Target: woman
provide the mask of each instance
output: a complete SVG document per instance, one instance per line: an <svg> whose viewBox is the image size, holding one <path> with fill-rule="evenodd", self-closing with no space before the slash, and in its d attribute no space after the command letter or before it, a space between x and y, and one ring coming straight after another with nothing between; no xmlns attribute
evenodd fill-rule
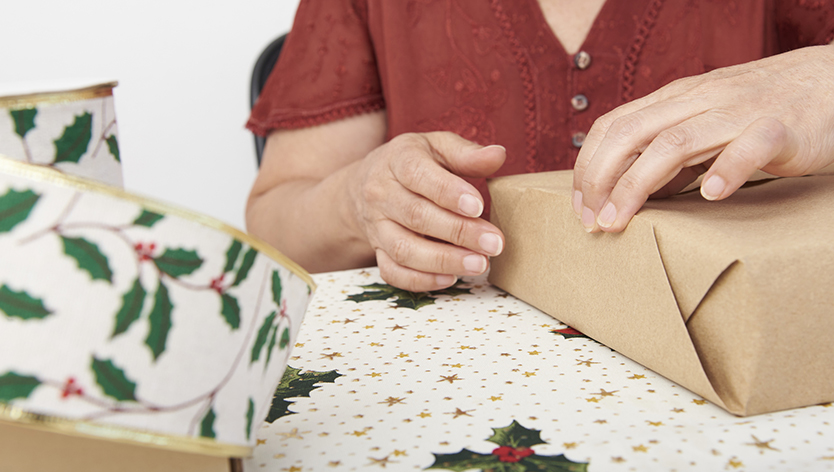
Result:
<svg viewBox="0 0 834 472"><path fill-rule="evenodd" d="M483 177L575 167L574 208L587 231L620 231L650 195L674 193L706 170L702 194L711 201L728 197L758 168L779 175L797 175L817 170L834 159L834 61L834 2L818 0L777 1L639 0L608 2L600 0L302 0L284 51L249 120L249 129L268 136L264 159L247 207L247 227L312 272L378 264L382 277L390 284L416 291L439 289L453 284L458 276L484 273L490 257L503 251L503 234L481 216L488 206Z"/></svg>

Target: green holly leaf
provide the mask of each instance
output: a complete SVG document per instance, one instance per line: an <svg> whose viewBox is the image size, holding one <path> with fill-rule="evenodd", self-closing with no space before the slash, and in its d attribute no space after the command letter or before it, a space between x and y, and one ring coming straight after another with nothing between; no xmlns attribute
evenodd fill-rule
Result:
<svg viewBox="0 0 834 472"><path fill-rule="evenodd" d="M203 262L195 250L186 250L181 249L166 249L163 254L153 260L160 271L173 277L177 277L191 274L202 266Z"/></svg>
<svg viewBox="0 0 834 472"><path fill-rule="evenodd" d="M43 300L33 297L24 291L17 292L4 285L0 287L0 311L4 312L7 316L20 318L25 320L34 319L42 319L54 312L44 306Z"/></svg>
<svg viewBox="0 0 834 472"><path fill-rule="evenodd" d="M293 414L288 408L292 403L286 398L305 397L309 397L311 392L315 389L321 387L320 383L333 383L336 379L342 375L335 370L323 372L309 371L300 374L301 370L288 365L275 392L268 417L266 419L267 423L272 423L277 419L281 417Z"/></svg>
<svg viewBox="0 0 834 472"><path fill-rule="evenodd" d="M271 359L272 353L277 341L277 333L278 327L276 324L271 331L270 339L266 350L267 354L266 362L264 366L265 370Z"/></svg>
<svg viewBox="0 0 834 472"><path fill-rule="evenodd" d="M110 136L105 139L110 152L119 163L120 161L120 152L117 138L114 134Z"/></svg>
<svg viewBox="0 0 834 472"><path fill-rule="evenodd" d="M221 313L223 317L232 329L235 330L239 328L241 319L240 318L240 308L237 299L229 294L225 293L221 294L222 308Z"/></svg>
<svg viewBox="0 0 834 472"><path fill-rule="evenodd" d="M226 253L226 263L224 269L224 273L230 272L233 269L242 248L242 244L237 240L233 240L232 243Z"/></svg>
<svg viewBox="0 0 834 472"><path fill-rule="evenodd" d="M66 162L72 162L77 163L83 155L87 152L92 136L92 115L86 111L84 114L76 116L72 125L65 127L63 133L58 139L54 140L56 152L54 163Z"/></svg>
<svg viewBox="0 0 834 472"><path fill-rule="evenodd" d="M272 276L272 290L273 300L277 306L281 307L282 284L280 276L277 271L273 271Z"/></svg>
<svg viewBox="0 0 834 472"><path fill-rule="evenodd" d="M158 222L163 219L163 215L156 213L143 209L142 213L134 220L132 224L140 226L151 227Z"/></svg>
<svg viewBox="0 0 834 472"><path fill-rule="evenodd" d="M113 272L109 265L108 259L101 251L97 245L83 238L72 238L61 236L64 252L68 256L72 257L76 262L79 268L87 272L93 280L105 280L112 283Z"/></svg>
<svg viewBox="0 0 834 472"><path fill-rule="evenodd" d="M286 348L290 341L290 333L289 328L284 328L283 332L282 333L279 345L279 349L283 350L284 349Z"/></svg>
<svg viewBox="0 0 834 472"><path fill-rule="evenodd" d="M373 300L385 300L394 299L394 306L398 308L408 308L416 310L424 306L435 304L436 295L445 295L454 296L471 293L471 289L458 287L463 282L459 280L456 284L446 289L430 292L412 292L400 289L386 284L376 283L368 285L362 285L361 287L366 289L363 293L348 296L347 299L358 303Z"/></svg>
<svg viewBox="0 0 834 472"><path fill-rule="evenodd" d="M259 330L254 344L252 349L250 365L255 362L258 361L265 345L271 329L273 328L272 324L277 314L274 310L264 321Z"/></svg>
<svg viewBox="0 0 834 472"><path fill-rule="evenodd" d="M215 438L216 436L213 428L216 416L212 406L203 418L201 422L200 429L200 436L210 438Z"/></svg>
<svg viewBox="0 0 834 472"><path fill-rule="evenodd" d="M33 108L32 109L10 110L10 114L15 124L15 131L22 139L32 129L36 127L34 121L38 111L37 109Z"/></svg>
<svg viewBox="0 0 834 472"><path fill-rule="evenodd" d="M155 295L154 305L149 316L150 328L145 344L152 350L154 360L157 360L160 355L164 352L168 335L172 326L172 319L171 315L173 307L167 288L160 279L158 288Z"/></svg>
<svg viewBox="0 0 834 472"><path fill-rule="evenodd" d="M463 448L460 452L452 454L441 454L433 453L435 460L433 464L425 469L440 469L451 470L457 472L461 472L472 469L505 471L511 466L516 464L502 463L494 454L481 454ZM524 469L517 469L520 471L526 470Z"/></svg>
<svg viewBox="0 0 834 472"><path fill-rule="evenodd" d="M135 394L136 388L136 384L127 378L123 370L115 365L111 360L103 360L93 357L91 366L94 373L97 383L105 394L119 401L137 401Z"/></svg>
<svg viewBox="0 0 834 472"><path fill-rule="evenodd" d="M126 332L129 328L140 316L146 295L146 292L142 286L139 279L137 278L130 289L122 296L122 306L116 315L116 319L113 333L110 337L114 337L122 333Z"/></svg>
<svg viewBox="0 0 834 472"><path fill-rule="evenodd" d="M509 446L515 448L528 448L540 444L546 444L541 439L539 430L532 430L524 427L514 420L509 426L502 428L492 428L494 433L492 437L486 440L501 446Z"/></svg>
<svg viewBox="0 0 834 472"><path fill-rule="evenodd" d="M243 260L234 280L231 286L236 286L245 280L249 272L254 264L255 259L257 255L257 251L253 248L250 248L245 254Z"/></svg>
<svg viewBox="0 0 834 472"><path fill-rule="evenodd" d="M18 224L26 220L34 206L38 201L41 196L29 190L20 192L10 189L2 196L0 196L0 233L9 232Z"/></svg>
<svg viewBox="0 0 834 472"><path fill-rule="evenodd" d="M253 399L249 397L248 403L248 407L246 417L246 429L245 431L247 440L249 440L251 436L254 416L255 410L255 405Z"/></svg>
<svg viewBox="0 0 834 472"><path fill-rule="evenodd" d="M549 332L563 336L566 339L577 338L577 337L590 339L586 335L570 327L562 329L554 329Z"/></svg>
<svg viewBox="0 0 834 472"><path fill-rule="evenodd" d="M42 383L37 377L21 375L10 371L0 376L0 403L7 403L18 398L28 398L31 393Z"/></svg>
<svg viewBox="0 0 834 472"><path fill-rule="evenodd" d="M527 467L527 470L542 470L558 472L587 472L589 463L573 462L562 454L554 456L542 456L534 454L525 458L520 462L531 465Z"/></svg>

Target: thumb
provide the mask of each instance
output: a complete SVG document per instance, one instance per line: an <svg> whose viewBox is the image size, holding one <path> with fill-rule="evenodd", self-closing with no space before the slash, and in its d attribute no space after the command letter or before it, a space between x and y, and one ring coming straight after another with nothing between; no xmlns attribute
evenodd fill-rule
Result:
<svg viewBox="0 0 834 472"><path fill-rule="evenodd" d="M486 177L498 171L506 159L506 150L503 146L497 145L483 146L465 139L454 133L448 132L431 132L424 135L434 157L437 161L451 172L460 176L477 178Z"/></svg>

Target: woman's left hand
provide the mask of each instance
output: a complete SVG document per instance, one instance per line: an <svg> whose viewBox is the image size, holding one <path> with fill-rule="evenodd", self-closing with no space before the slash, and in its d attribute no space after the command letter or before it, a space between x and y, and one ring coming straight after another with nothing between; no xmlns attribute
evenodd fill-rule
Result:
<svg viewBox="0 0 834 472"><path fill-rule="evenodd" d="M621 106L598 119L592 127L580 151L575 168L573 207L587 231L622 231L650 196L667 196L678 192L706 170L700 192L708 201L728 198L758 169L780 176L804 175L834 162L834 46L818 46L801 49L753 62L720 69L701 75L677 80L651 94Z"/></svg>

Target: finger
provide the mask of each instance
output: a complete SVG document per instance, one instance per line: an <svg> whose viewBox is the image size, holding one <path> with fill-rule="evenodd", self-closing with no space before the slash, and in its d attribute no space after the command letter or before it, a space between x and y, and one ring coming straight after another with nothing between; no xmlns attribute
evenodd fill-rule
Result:
<svg viewBox="0 0 834 472"><path fill-rule="evenodd" d="M744 184L754 172L771 163L776 163L794 155L797 147L788 130L779 120L772 118L762 118L753 122L734 140L726 146L704 177L701 187L701 195L708 200L720 200L728 197Z"/></svg>
<svg viewBox="0 0 834 472"><path fill-rule="evenodd" d="M682 169L700 164L718 154L724 147L739 131L719 113L708 112L696 116L680 124L659 132L641 155L620 176L613 187L595 222L604 231L616 232L623 230L634 215L643 205L650 195L660 190L678 176Z"/></svg>
<svg viewBox="0 0 834 472"><path fill-rule="evenodd" d="M398 265L427 273L461 275L480 275L488 268L488 257L457 246L424 238L391 221L380 223L378 240L373 243L376 249L381 249Z"/></svg>
<svg viewBox="0 0 834 472"><path fill-rule="evenodd" d="M708 170L708 166L703 164L698 164L691 167L687 167L681 170L679 174L663 187L649 196L649 199L663 199L677 194L693 182Z"/></svg>
<svg viewBox="0 0 834 472"><path fill-rule="evenodd" d="M463 217L440 207L427 199L410 193L403 198L392 199L391 205L384 209L385 216L417 234L427 235L488 256L496 256L502 252L504 245L504 238L502 232L496 227L483 219Z"/></svg>
<svg viewBox="0 0 834 472"><path fill-rule="evenodd" d="M457 175L476 178L486 177L496 172L503 164L506 158L506 149L499 145L482 146L467 140L454 133L448 132L433 132L423 134L423 136L434 153L434 157L445 167Z"/></svg>
<svg viewBox="0 0 834 472"><path fill-rule="evenodd" d="M446 274L434 274L422 272L398 265L383 250L379 249L376 252L377 264L382 278L387 283L398 288L414 292L419 292L437 290L449 287L457 281L457 276Z"/></svg>

